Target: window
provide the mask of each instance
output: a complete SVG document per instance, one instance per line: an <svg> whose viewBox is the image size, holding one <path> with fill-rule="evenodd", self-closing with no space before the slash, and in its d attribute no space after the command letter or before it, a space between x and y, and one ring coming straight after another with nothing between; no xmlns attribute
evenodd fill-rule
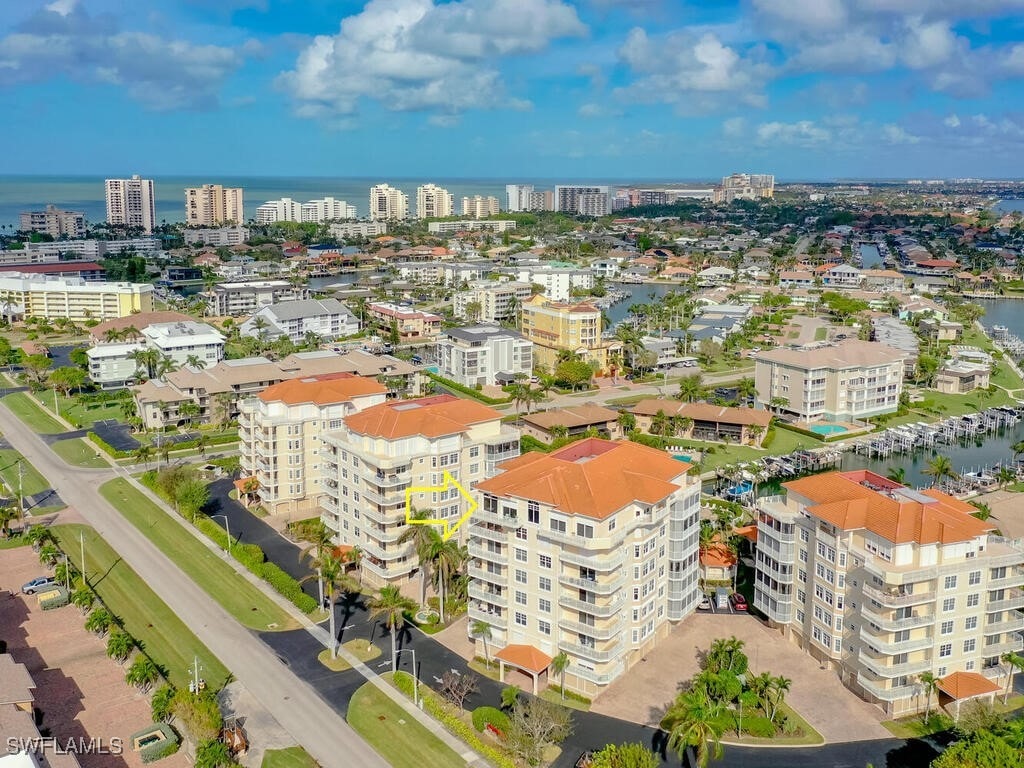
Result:
<svg viewBox="0 0 1024 768"><path fill-rule="evenodd" d="M543 591L551 591L552 583L550 578L546 577L539 577L539 589Z"/></svg>
<svg viewBox="0 0 1024 768"><path fill-rule="evenodd" d="M955 611L955 598L947 598L943 600L942 609L943 613L947 613Z"/></svg>
<svg viewBox="0 0 1024 768"><path fill-rule="evenodd" d="M801 527L800 534L800 538L802 542L809 542L809 532L805 529Z"/></svg>
<svg viewBox="0 0 1024 768"><path fill-rule="evenodd" d="M939 646L939 657L943 658L951 656L952 650L952 643L946 643Z"/></svg>
<svg viewBox="0 0 1024 768"><path fill-rule="evenodd" d="M975 607L979 605L980 597L978 593L974 593L967 596L967 607Z"/></svg>
<svg viewBox="0 0 1024 768"><path fill-rule="evenodd" d="M469 458L476 458L479 456L480 450L479 446L472 446L469 451Z"/></svg>
<svg viewBox="0 0 1024 768"><path fill-rule="evenodd" d="M594 532L594 525L578 522L576 526L576 535L585 538L593 538Z"/></svg>
<svg viewBox="0 0 1024 768"><path fill-rule="evenodd" d="M975 585L980 584L981 580L981 571L972 571L969 575L969 585Z"/></svg>
<svg viewBox="0 0 1024 768"><path fill-rule="evenodd" d="M515 557L516 561L521 562L527 562L527 551L526 549L515 547Z"/></svg>
<svg viewBox="0 0 1024 768"><path fill-rule="evenodd" d="M527 618L525 613L519 612L515 612L515 624L522 626L527 626Z"/></svg>
<svg viewBox="0 0 1024 768"><path fill-rule="evenodd" d="M527 583L527 571L520 569L515 569L515 579L516 583L525 584Z"/></svg>
<svg viewBox="0 0 1024 768"><path fill-rule="evenodd" d="M538 601L538 607L541 612L549 613L551 610L551 601L547 599L541 598Z"/></svg>
<svg viewBox="0 0 1024 768"><path fill-rule="evenodd" d="M528 522L536 524L539 523L539 504L535 501L528 501L528 505L527 512Z"/></svg>
<svg viewBox="0 0 1024 768"><path fill-rule="evenodd" d="M566 533L566 522L562 520L552 517L550 520L550 529L555 532Z"/></svg>
<svg viewBox="0 0 1024 768"><path fill-rule="evenodd" d="M527 540L528 536L527 530L522 527L516 529L516 537L521 540Z"/></svg>
<svg viewBox="0 0 1024 768"><path fill-rule="evenodd" d="M963 642L963 653L971 653L975 651L976 647L976 641L973 637Z"/></svg>
<svg viewBox="0 0 1024 768"><path fill-rule="evenodd" d="M965 666L965 670L968 671L973 671L975 668L975 660L971 660L966 662Z"/></svg>
<svg viewBox="0 0 1024 768"><path fill-rule="evenodd" d="M945 577L944 584L944 589L948 590L956 588L957 582L957 575L950 575Z"/></svg>
<svg viewBox="0 0 1024 768"><path fill-rule="evenodd" d="M552 564L552 560L550 555L541 554L539 557L539 565L544 568L551 568Z"/></svg>
<svg viewBox="0 0 1024 768"><path fill-rule="evenodd" d="M543 620L538 620L538 630L541 634L550 635L551 633L551 623Z"/></svg>
<svg viewBox="0 0 1024 768"><path fill-rule="evenodd" d="M527 605L527 596L525 592L516 590L515 595L515 602L520 605Z"/></svg>
<svg viewBox="0 0 1024 768"><path fill-rule="evenodd" d="M978 619L975 615L971 617L968 617L965 621L965 631L973 630L977 628Z"/></svg>
<svg viewBox="0 0 1024 768"><path fill-rule="evenodd" d="M954 622L950 620L948 621L942 621L940 628L940 634L945 635L952 634L953 630L953 626Z"/></svg>

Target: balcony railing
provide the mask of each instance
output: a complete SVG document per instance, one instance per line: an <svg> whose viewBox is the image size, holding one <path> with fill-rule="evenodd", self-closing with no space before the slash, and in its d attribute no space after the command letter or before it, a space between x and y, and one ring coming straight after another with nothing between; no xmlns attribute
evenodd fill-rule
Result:
<svg viewBox="0 0 1024 768"><path fill-rule="evenodd" d="M935 615L917 615L901 618L888 618L875 611L870 604L865 604L862 608L863 618L877 625L882 629L890 631L897 631L935 624Z"/></svg>
<svg viewBox="0 0 1024 768"><path fill-rule="evenodd" d="M615 592L622 588L626 580L625 575L621 574L606 581L596 581L566 574L561 574L559 578L560 583L567 586L581 588L596 594L608 595Z"/></svg>
<svg viewBox="0 0 1024 768"><path fill-rule="evenodd" d="M508 621L508 614L498 615L486 603L476 601L470 601L468 608L468 616L471 621L483 621L497 628L505 629Z"/></svg>
<svg viewBox="0 0 1024 768"><path fill-rule="evenodd" d="M487 602L494 605L507 608L508 602L507 598L504 594L500 594L489 591L486 587L481 584L471 582L468 588L468 594L470 598Z"/></svg>
<svg viewBox="0 0 1024 768"><path fill-rule="evenodd" d="M863 677L859 676L857 682L866 692L882 701L893 701L908 698L921 693L921 689L917 686L909 685L890 687L885 687L883 681L871 681Z"/></svg>
<svg viewBox="0 0 1024 768"><path fill-rule="evenodd" d="M508 586L508 578L507 574L492 571L477 565L468 565L467 572L471 579L483 581L502 586Z"/></svg>
<svg viewBox="0 0 1024 768"><path fill-rule="evenodd" d="M621 634L626 624L621 618L609 624L597 626L580 623L565 619L560 619L558 623L561 628L575 633L587 635L599 640L613 639Z"/></svg>
<svg viewBox="0 0 1024 768"><path fill-rule="evenodd" d="M625 651L625 647L621 642L607 649L601 650L587 646L580 645L572 643L562 643L560 647L567 653L591 660L596 661L610 661L620 656Z"/></svg>
<svg viewBox="0 0 1024 768"><path fill-rule="evenodd" d="M1013 587L1024 586L1024 569L1010 573L1003 577L995 579L990 579L986 586L988 589L1011 588Z"/></svg>
<svg viewBox="0 0 1024 768"><path fill-rule="evenodd" d="M480 524L471 524L469 530L470 539L476 538L503 544L508 544L508 535L507 530L496 530Z"/></svg>
<svg viewBox="0 0 1024 768"><path fill-rule="evenodd" d="M983 628L983 635L994 635L1009 632L1016 632L1024 630L1024 616L1018 614L1016 617L1006 620L985 625Z"/></svg>
<svg viewBox="0 0 1024 768"><path fill-rule="evenodd" d="M926 659L918 661L895 664L886 664L892 657L875 658L862 651L859 655L859 662L879 676L885 678L893 678L905 675L918 674L932 668L932 662Z"/></svg>
<svg viewBox="0 0 1024 768"><path fill-rule="evenodd" d="M1024 608L1024 592L999 600L989 601L985 606L986 612L994 612L1015 609Z"/></svg>
<svg viewBox="0 0 1024 768"><path fill-rule="evenodd" d="M587 555L564 551L558 555L561 562L584 567L603 572L615 570L625 562L627 555L625 548L621 548L615 553L596 555Z"/></svg>
<svg viewBox="0 0 1024 768"><path fill-rule="evenodd" d="M985 645L980 649L985 656L1001 656L1004 654L1012 652L1019 652L1024 646L1024 639L1018 634L1012 634L1010 640L1004 640L1003 642L990 645Z"/></svg>
<svg viewBox="0 0 1024 768"><path fill-rule="evenodd" d="M878 601L880 604L891 607L900 607L932 602L936 599L936 595L934 591L921 591L908 594L888 592L869 585L864 585L863 590L866 595Z"/></svg>
<svg viewBox="0 0 1024 768"><path fill-rule="evenodd" d="M489 560L504 563L508 557L508 553L507 549L503 550L502 548L492 549L478 542L471 541L467 547L469 555Z"/></svg>
<svg viewBox="0 0 1024 768"><path fill-rule="evenodd" d="M891 654L905 653L932 647L934 643L933 639L929 637L916 638L898 641L882 639L872 634L869 627L862 627L860 634L861 639L882 653Z"/></svg>
<svg viewBox="0 0 1024 768"><path fill-rule="evenodd" d="M559 597L559 604L564 607L602 617L609 617L620 611L624 604L624 600L620 598L615 599L608 603L602 604L593 603L588 601L583 601L563 595Z"/></svg>

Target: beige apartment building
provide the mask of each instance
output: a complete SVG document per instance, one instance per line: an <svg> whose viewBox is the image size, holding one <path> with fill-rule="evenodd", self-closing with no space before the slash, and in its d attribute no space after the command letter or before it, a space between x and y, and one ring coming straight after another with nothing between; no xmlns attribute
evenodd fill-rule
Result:
<svg viewBox="0 0 1024 768"><path fill-rule="evenodd" d="M535 344L534 365L544 365L551 371L557 364L559 351L570 350L582 360L595 363L600 371L609 368L612 355L621 351L623 345L619 341L602 339L601 310L589 303L563 303L550 301L541 295L536 295L521 304L521 329L524 336Z"/></svg>
<svg viewBox="0 0 1024 768"><path fill-rule="evenodd" d="M137 174L128 179L105 179L106 216L108 224L141 229L143 233L150 234L156 225L154 184L152 179L142 179Z"/></svg>
<svg viewBox="0 0 1024 768"><path fill-rule="evenodd" d="M418 219L451 217L454 211L453 196L447 189L431 184L418 186L416 193L416 215Z"/></svg>
<svg viewBox="0 0 1024 768"><path fill-rule="evenodd" d="M319 503L323 492L321 467L323 450L321 436L331 430L340 428L343 418L363 409L386 402L387 388L377 380L346 373L338 373L284 381L268 387L257 395L240 402L239 429L242 473L259 481L258 498L271 515L286 514L305 518L319 513Z"/></svg>
<svg viewBox="0 0 1024 768"><path fill-rule="evenodd" d="M865 470L814 475L782 484L786 495L759 499L755 604L783 633L837 673L847 686L894 718L924 710L925 698L919 675L928 672L941 679L944 692L955 698L965 690L982 697L1005 685L1007 670L1000 656L1024 647L1020 632L1024 629L1024 542L995 535L993 525L971 516L975 507L935 490L916 491Z"/></svg>
<svg viewBox="0 0 1024 768"><path fill-rule="evenodd" d="M200 187L185 189L185 222L188 227L218 227L225 224L239 224L245 221L242 188L226 188L218 184L207 184Z"/></svg>
<svg viewBox="0 0 1024 768"><path fill-rule="evenodd" d="M470 526L469 621L484 621L492 627L490 645L503 668L514 667L531 676L535 691L552 658L564 651L570 659L565 685L591 697L616 679L668 634L671 625L693 612L698 600L699 478L688 476L690 465L642 444L585 438L550 454L530 453L503 463L497 476L477 484L482 503ZM483 655L483 642L477 639L478 652Z"/></svg>
<svg viewBox="0 0 1024 768"><path fill-rule="evenodd" d="M322 473L323 477L322 518L326 526L336 533L338 544L361 548L364 582L372 586L407 583L420 566L411 543L398 543L406 529L406 489L418 489L410 497L415 510L429 510L432 517L456 523L468 509L468 503L453 485L444 488L446 471L469 492L474 483L492 475L498 463L519 455L519 432L501 422L502 413L475 401L443 395L410 400L392 400L345 417L339 428L323 436ZM466 525L457 532L458 540L466 542Z"/></svg>
<svg viewBox="0 0 1024 768"><path fill-rule="evenodd" d="M146 283L108 282L13 272L0 272L0 315L9 318L37 317L50 320L64 318L77 322L92 320L102 321L125 317L137 313L144 313L153 311L153 285Z"/></svg>
<svg viewBox="0 0 1024 768"><path fill-rule="evenodd" d="M755 366L755 382L759 406L789 415L803 421L850 422L897 411L903 386L904 360L907 354L881 343L856 340L847 340L833 344L825 344L799 348L779 348L759 353Z"/></svg>

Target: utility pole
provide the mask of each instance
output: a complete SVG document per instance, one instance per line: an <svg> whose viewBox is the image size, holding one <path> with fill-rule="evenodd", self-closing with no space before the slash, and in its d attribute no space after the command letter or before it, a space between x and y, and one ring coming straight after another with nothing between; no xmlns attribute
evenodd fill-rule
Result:
<svg viewBox="0 0 1024 768"><path fill-rule="evenodd" d="M24 525L24 514L23 481L23 476L24 472L22 460L18 459L18 486L19 524L23 529Z"/></svg>
<svg viewBox="0 0 1024 768"><path fill-rule="evenodd" d="M87 583L87 578L86 561L84 539L84 532L80 530L80 546L81 568L83 582Z"/></svg>

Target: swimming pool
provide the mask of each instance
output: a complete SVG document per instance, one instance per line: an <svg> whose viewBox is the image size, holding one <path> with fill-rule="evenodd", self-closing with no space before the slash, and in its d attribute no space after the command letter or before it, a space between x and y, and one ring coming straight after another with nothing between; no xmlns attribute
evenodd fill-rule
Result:
<svg viewBox="0 0 1024 768"><path fill-rule="evenodd" d="M843 433L849 430L845 427L840 425L824 424L810 426L810 431L820 435L831 435Z"/></svg>
<svg viewBox="0 0 1024 768"><path fill-rule="evenodd" d="M677 460L689 463L693 463L691 455L676 454L672 457Z"/></svg>

